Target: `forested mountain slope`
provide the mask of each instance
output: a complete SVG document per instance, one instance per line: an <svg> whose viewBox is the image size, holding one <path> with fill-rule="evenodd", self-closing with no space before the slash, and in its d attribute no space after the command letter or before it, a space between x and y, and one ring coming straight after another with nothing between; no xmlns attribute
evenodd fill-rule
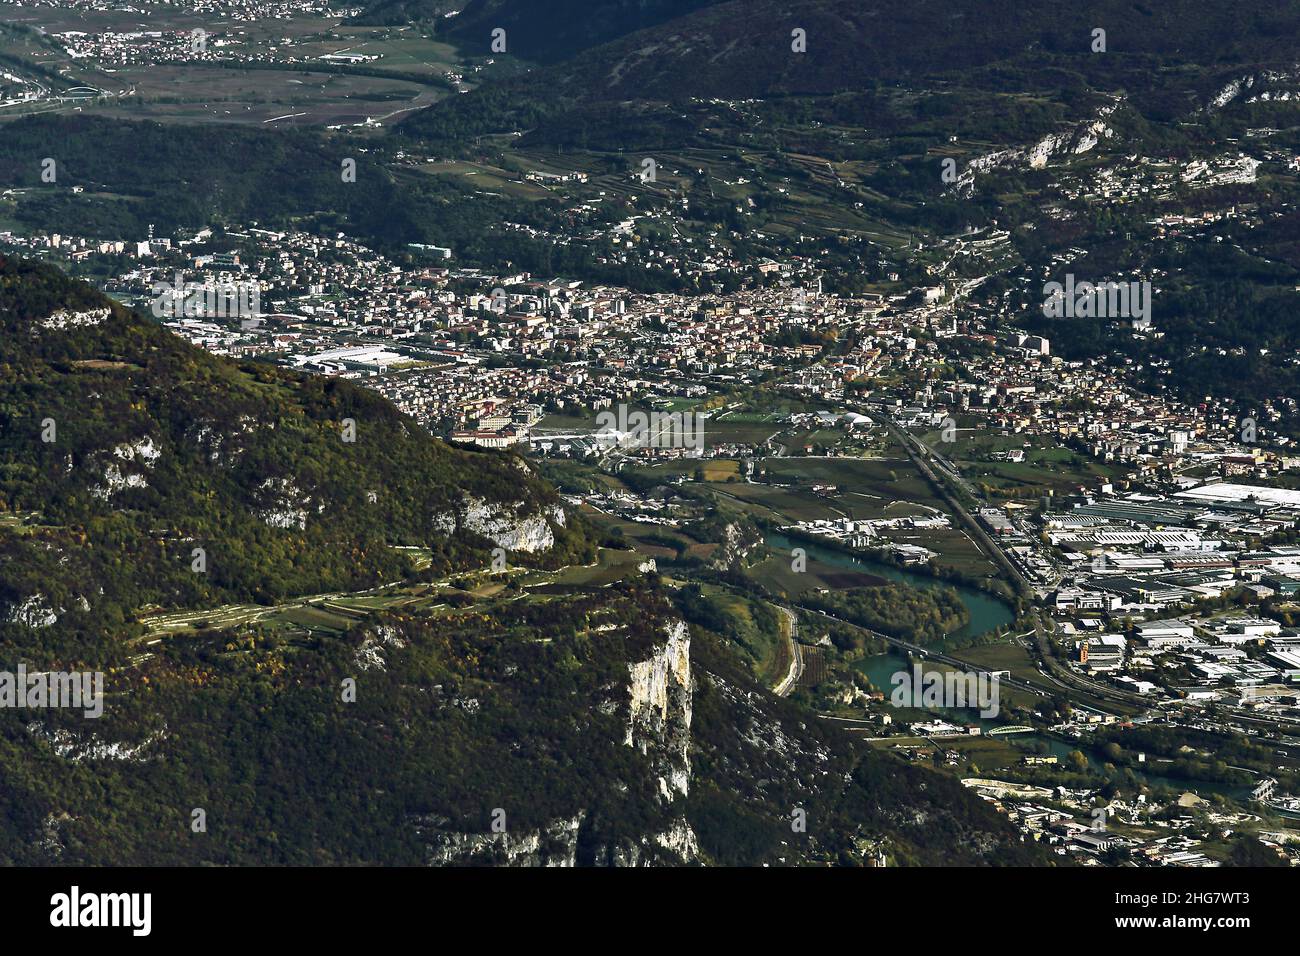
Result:
<svg viewBox="0 0 1300 956"><path fill-rule="evenodd" d="M594 568L590 543L552 491L519 459L455 451L426 435L384 401L346 383L212 357L51 268L3 258L0 276L0 671L101 671L102 717L75 708L7 707L0 711L0 862L32 864L536 864L1041 863L993 810L950 779L864 748L758 685L719 637L681 621L656 577L631 563L622 578L558 588L461 584L453 571L484 567L495 543L515 562ZM334 590L286 613L149 626L138 613L153 603L178 608L254 600L274 612L286 597ZM340 592L405 577L409 583L382 599ZM433 563L417 575L395 545L423 546Z"/></svg>
<svg viewBox="0 0 1300 956"><path fill-rule="evenodd" d="M113 643L106 631L144 605L202 606L232 600L261 601L391 580L405 573L409 561L393 545L428 547L435 571L486 565L495 544L553 563L587 553L583 537L562 527L566 517L554 493L511 458L455 450L434 439L382 399L345 381L299 375L267 365L238 363L210 355L49 267L0 258L0 507L15 519L0 531L0 641L43 655ZM194 571L195 549L203 551L203 571Z"/></svg>

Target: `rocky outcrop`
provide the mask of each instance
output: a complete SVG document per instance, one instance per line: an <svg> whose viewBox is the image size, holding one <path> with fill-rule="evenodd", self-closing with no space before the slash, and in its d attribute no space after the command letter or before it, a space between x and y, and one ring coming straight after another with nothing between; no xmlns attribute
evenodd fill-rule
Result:
<svg viewBox="0 0 1300 956"><path fill-rule="evenodd" d="M451 832L429 827L430 822L435 824L439 821L421 821L416 828L426 840L426 864L431 866L472 865L573 867L577 861L578 835L586 814L580 812L572 817L555 821L540 829L513 834L507 829L499 833L475 833Z"/></svg>
<svg viewBox="0 0 1300 956"><path fill-rule="evenodd" d="M125 489L135 489L148 487L147 473L162 454L151 435L146 435L136 441L117 444L112 450L113 458L104 467L103 483L90 487L91 496L107 501L116 493Z"/></svg>
<svg viewBox="0 0 1300 956"><path fill-rule="evenodd" d="M674 820L664 831L641 837L630 837L612 845L599 843L580 852L580 837L590 814L582 810L572 816L556 820L540 828L514 833L507 829L499 833L469 833L444 830L438 824L446 821L424 819L417 821L417 831L425 841L425 863L430 866L486 865L520 867L574 867L580 865L597 865L623 867L691 864L699 861L698 837L685 819Z"/></svg>
<svg viewBox="0 0 1300 956"><path fill-rule="evenodd" d="M1253 95L1246 97L1245 102L1265 102L1273 100L1290 100L1300 95L1296 90L1262 90L1263 87L1300 84L1300 66L1292 70L1266 70L1235 78L1223 86L1203 107L1203 112L1210 113L1216 112L1249 92L1254 91Z"/></svg>
<svg viewBox="0 0 1300 956"><path fill-rule="evenodd" d="M660 823L641 832L604 833L601 837L580 841L579 834L592 818L590 809L518 833L502 819L502 832L469 832L447 828L448 820L421 818L415 823L426 849L426 862L430 865L492 864L510 866L556 866L593 865L623 866L678 865L698 862L700 855L699 839L675 801L689 792L693 678L691 673L689 628L682 620L667 622L663 642L654 645L648 658L628 664L628 717L622 745L634 747L647 757L662 818ZM614 629L601 632L613 636Z"/></svg>
<svg viewBox="0 0 1300 956"><path fill-rule="evenodd" d="M260 519L270 527L284 529L302 529L306 527L310 499L305 497L303 493L289 478L268 479L257 488L258 497L266 504L255 512Z"/></svg>
<svg viewBox="0 0 1300 956"><path fill-rule="evenodd" d="M630 664L629 717L624 743L652 757L659 776L660 795L666 800L688 793L690 777L689 745L692 714L692 682L690 660L690 633L684 621L673 621L668 624L666 641L646 660Z"/></svg>
<svg viewBox="0 0 1300 956"><path fill-rule="evenodd" d="M19 624L33 628L42 628L51 626L58 622L62 610L53 608L46 597L39 593L35 593L18 602L8 604L3 611L3 620L8 623Z"/></svg>
<svg viewBox="0 0 1300 956"><path fill-rule="evenodd" d="M754 526L748 522L731 522L724 528L720 544L709 562L709 566L717 570L725 570L742 565L747 554L762 543L762 533Z"/></svg>
<svg viewBox="0 0 1300 956"><path fill-rule="evenodd" d="M110 462L105 468L103 479L103 484L92 487L89 492L98 499L108 501L117 492L126 489L143 488L148 486L148 481L144 474L136 473L124 473L118 462Z"/></svg>
<svg viewBox="0 0 1300 956"><path fill-rule="evenodd" d="M385 648L398 649L404 648L409 645L396 628L388 624L380 624L373 632L366 634L353 656L354 663L361 671L386 669Z"/></svg>
<svg viewBox="0 0 1300 956"><path fill-rule="evenodd" d="M699 864L699 848L697 836L689 824L683 819L676 819L665 830L637 840L629 840L613 845L600 845L595 847L591 860L594 864L615 867L637 867L694 864Z"/></svg>
<svg viewBox="0 0 1300 956"><path fill-rule="evenodd" d="M146 435L134 442L118 444L113 450L114 456L122 460L136 463L146 467L151 467L157 459L161 456L161 452L150 435Z"/></svg>
<svg viewBox="0 0 1300 956"><path fill-rule="evenodd" d="M1095 119L1080 123L1065 131L1047 135L1030 146L1004 149L980 156L970 161L960 175L953 188L956 192L967 195L972 194L978 176L999 168L1024 164L1033 169L1045 168L1049 162L1056 157L1078 155L1091 151L1104 139L1115 135L1108 120L1123 102L1117 101L1100 108Z"/></svg>
<svg viewBox="0 0 1300 956"><path fill-rule="evenodd" d="M461 525L464 529L488 539L496 545L509 551L536 553L549 550L556 542L546 514L519 515L517 505L506 505L488 502L482 499L466 495L461 516Z"/></svg>
<svg viewBox="0 0 1300 956"><path fill-rule="evenodd" d="M684 820L678 820L666 831L656 836L655 841L661 847L677 855L682 861L687 862L695 860L699 854L698 841L696 835L688 823Z"/></svg>
<svg viewBox="0 0 1300 956"><path fill-rule="evenodd" d="M96 326L107 320L112 312L106 307L77 312L70 310L58 310L46 318L34 324L33 331L38 329L57 330L80 327Z"/></svg>
<svg viewBox="0 0 1300 956"><path fill-rule="evenodd" d="M122 741L106 741L94 734L80 735L63 728L51 728L40 722L35 722L26 726L29 733L48 744L59 757L75 762L107 760L141 764L152 757L151 751L167 737L165 728L153 731L137 743Z"/></svg>

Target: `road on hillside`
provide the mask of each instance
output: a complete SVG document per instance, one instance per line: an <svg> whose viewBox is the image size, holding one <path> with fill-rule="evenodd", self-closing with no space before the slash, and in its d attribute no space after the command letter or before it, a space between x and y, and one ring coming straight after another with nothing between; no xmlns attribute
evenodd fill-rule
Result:
<svg viewBox="0 0 1300 956"><path fill-rule="evenodd" d="M787 674L774 689L774 693L782 697L787 696L797 684L804 670L802 651L797 639L797 632L798 624L797 617L790 609L783 607L778 607L779 611L786 616L790 627L789 638L791 649L791 661L790 668Z"/></svg>

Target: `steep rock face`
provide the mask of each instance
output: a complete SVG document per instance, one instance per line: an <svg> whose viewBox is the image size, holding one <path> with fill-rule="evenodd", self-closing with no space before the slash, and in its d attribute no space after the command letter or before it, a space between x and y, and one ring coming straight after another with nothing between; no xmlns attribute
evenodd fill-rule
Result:
<svg viewBox="0 0 1300 956"><path fill-rule="evenodd" d="M257 640L235 628L152 645L150 656L111 678L112 701L88 736L79 715L55 711L10 741L0 796L0 862L115 864L358 864L547 866L782 865L887 859L889 863L1036 862L1008 825L954 780L870 750L758 685L728 647L706 631L690 631L654 583L637 578L537 601L511 596L460 609L405 605L305 647L295 642ZM194 841L180 815L199 805L223 825ZM195 768L247 781L233 792L196 778ZM339 701L343 678L354 680L355 701ZM806 832L790 828L795 810L807 816ZM57 840L46 839L49 820L60 820ZM194 680L196 653L204 660L201 680ZM106 823L104 803L121 809Z"/></svg>
<svg viewBox="0 0 1300 956"><path fill-rule="evenodd" d="M656 836L655 840L661 847L677 855L685 862L695 861L699 854L699 848L697 836L685 820L679 820L666 831Z"/></svg>
<svg viewBox="0 0 1300 956"><path fill-rule="evenodd" d="M731 522L724 528L722 540L719 547L709 562L710 567L720 570L726 570L740 564L751 550L762 543L762 532L750 522L745 522Z"/></svg>
<svg viewBox="0 0 1300 956"><path fill-rule="evenodd" d="M683 819L676 819L664 831L635 840L629 840L617 845L597 847L590 862L597 864L618 867L688 865L698 863L699 851L698 840L689 823Z"/></svg>
<svg viewBox="0 0 1300 956"><path fill-rule="evenodd" d="M450 832L421 826L416 828L426 842L425 864L431 866L486 865L516 867L573 867L581 865L628 867L691 864L698 860L699 846L697 837L687 820L677 819L661 832L622 840L613 844L597 844L588 848L580 847L587 811L581 811L570 817L560 818L542 827L516 834L506 831L496 834Z"/></svg>
<svg viewBox="0 0 1300 956"><path fill-rule="evenodd" d="M518 551L531 554L549 550L555 544L555 536L544 513L520 514L518 507L488 502L478 498L466 496L461 514L462 526L473 533L489 539L496 545L509 551Z"/></svg>
<svg viewBox="0 0 1300 956"><path fill-rule="evenodd" d="M690 770L690 727L692 716L692 686L689 631L684 621L674 621L668 624L666 642L655 650L650 658L629 665L629 717L624 743L654 757L659 775L660 793L665 800L671 800L676 793L685 796L689 793Z"/></svg>
<svg viewBox="0 0 1300 956"><path fill-rule="evenodd" d="M1113 131L1101 118L1087 123L1063 133L1049 135L1030 148L1027 158L1030 168L1044 168L1053 156L1064 153L1076 155L1085 153L1091 150L1097 145L1101 138L1113 135Z"/></svg>
<svg viewBox="0 0 1300 956"><path fill-rule="evenodd" d="M571 866L576 865L639 866L694 863L699 857L699 841L685 815L682 801L689 793L693 678L691 673L690 632L684 621L671 620L661 624L662 641L651 646L649 656L626 664L626 682L621 686L629 709L621 744L644 756L652 785L646 794L660 823L641 832L601 832L587 825L592 813L586 808L522 830L508 825L504 807L500 811L501 832L468 832L447 827L449 821L421 820L415 825L427 847L426 862L431 865L487 864L513 866ZM628 639L625 628L599 625L591 629L615 645ZM594 748L613 746L616 741L592 739L589 743Z"/></svg>

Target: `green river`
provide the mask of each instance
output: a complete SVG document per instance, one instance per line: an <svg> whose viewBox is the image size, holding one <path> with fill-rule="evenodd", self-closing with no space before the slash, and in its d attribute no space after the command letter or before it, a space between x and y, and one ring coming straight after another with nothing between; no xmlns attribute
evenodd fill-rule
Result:
<svg viewBox="0 0 1300 956"><path fill-rule="evenodd" d="M795 540L778 533L768 533L764 543L779 553L788 554L794 546L804 548L808 558L826 564L859 571L920 588L952 587L970 614L968 624L948 634L948 638L963 639L978 636L1014 621L1013 609L1005 602L981 590L940 580L928 575L896 567L802 539ZM1084 744L1045 734L1033 733L1005 737L1006 742L1019 746L1030 745L1036 752L1043 749L1063 760L1074 750L1082 751L1092 767L1099 767L1104 762L1096 750ZM858 666L876 688L888 695L893 688L892 675L900 671L911 671L912 663L904 652L890 651L862 659ZM1168 777L1152 771L1140 771L1135 776L1152 785L1195 791L1203 795L1217 793L1241 800L1248 798L1251 788L1215 782ZM986 731L998 725L998 721L980 717L975 709L940 709L952 719L980 725Z"/></svg>

